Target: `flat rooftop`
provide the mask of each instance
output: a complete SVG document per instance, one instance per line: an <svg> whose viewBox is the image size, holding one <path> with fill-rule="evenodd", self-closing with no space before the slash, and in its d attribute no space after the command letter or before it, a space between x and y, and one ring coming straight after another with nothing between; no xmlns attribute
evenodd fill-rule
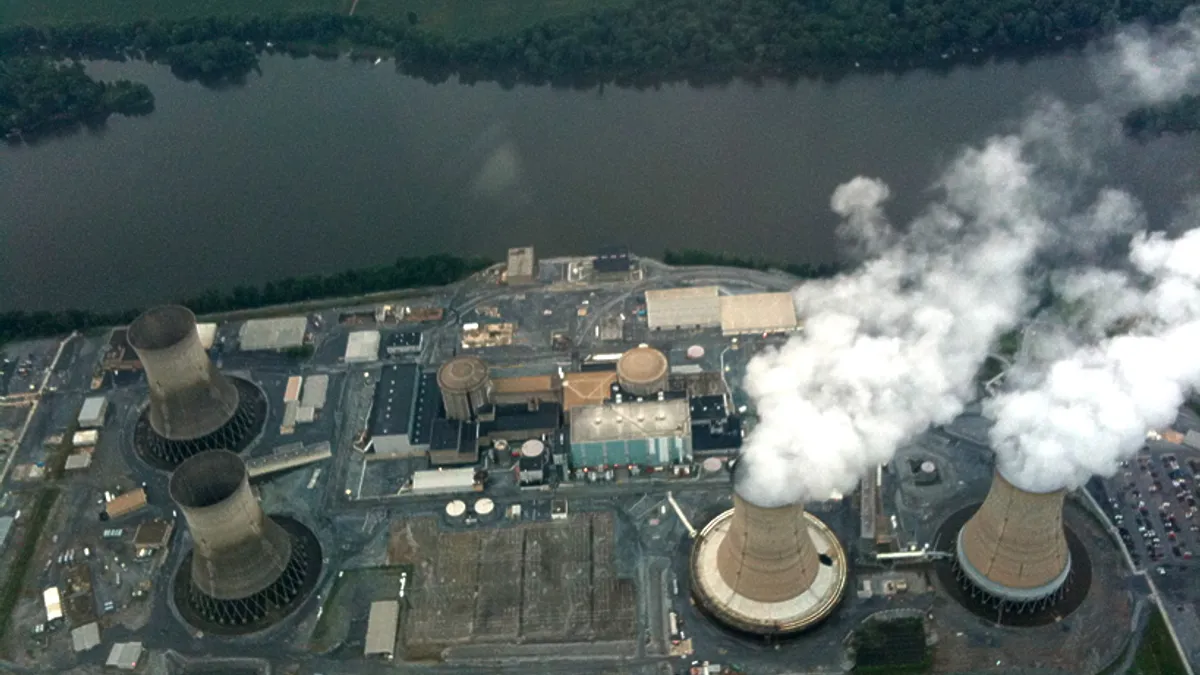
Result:
<svg viewBox="0 0 1200 675"><path fill-rule="evenodd" d="M648 327L652 329L667 329L717 326L721 324L721 305L718 288L713 286L649 290L645 292Z"/></svg>
<svg viewBox="0 0 1200 675"><path fill-rule="evenodd" d="M303 346L307 327L307 317L302 316L266 319L255 319L247 321L240 329L239 338L240 349L244 351L267 350L277 350Z"/></svg>
<svg viewBox="0 0 1200 675"><path fill-rule="evenodd" d="M723 335L731 335L794 330L798 325L797 312L791 294L785 292L731 295L720 296L720 322Z"/></svg>
<svg viewBox="0 0 1200 675"><path fill-rule="evenodd" d="M369 427L372 436L407 435L412 421L419 371L418 366L414 364L399 364L384 367L381 372L381 378L376 387L374 402L371 412Z"/></svg>
<svg viewBox="0 0 1200 675"><path fill-rule="evenodd" d="M571 410L571 443L619 441L672 436L690 436L690 414L688 402L683 399L661 401L629 402L609 405L576 407Z"/></svg>

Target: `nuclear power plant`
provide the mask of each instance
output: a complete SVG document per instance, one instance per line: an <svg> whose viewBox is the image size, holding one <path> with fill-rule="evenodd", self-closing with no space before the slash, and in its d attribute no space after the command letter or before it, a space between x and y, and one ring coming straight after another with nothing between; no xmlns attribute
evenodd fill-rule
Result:
<svg viewBox="0 0 1200 675"><path fill-rule="evenodd" d="M997 469L987 497L978 510L958 532L955 553L956 575L972 597L994 607L1017 613L1037 612L1053 605L1061 599L1071 572L1071 558L1063 522L1065 489L1047 493L1029 492L1014 485Z"/></svg>
<svg viewBox="0 0 1200 675"><path fill-rule="evenodd" d="M274 519L265 515L250 487L245 464L236 454L223 450L207 450L184 461L172 474L169 487L172 500L180 507L194 545L175 576L175 599L180 612L193 626L210 632L234 634L261 630L294 611L315 583L322 564L319 544L305 526L289 519Z"/></svg>
<svg viewBox="0 0 1200 675"><path fill-rule="evenodd" d="M135 448L143 459L160 468L170 469L199 452L218 448L240 452L260 433L266 413L266 402L259 389L249 381L224 376L217 370L200 342L194 314L183 306L162 306L144 312L128 328L128 341L136 352L149 384L149 403L134 431Z"/></svg>
<svg viewBox="0 0 1200 675"><path fill-rule="evenodd" d="M437 371L437 384L440 389L447 418L451 420L464 421L471 420L479 410L491 402L492 384L487 363L477 356L460 356L447 361Z"/></svg>
<svg viewBox="0 0 1200 675"><path fill-rule="evenodd" d="M694 593L701 605L717 620L737 630L768 636L799 632L816 624L828 616L841 600L848 578L847 559L843 548L830 528L798 503L779 507L762 507L751 502L734 491L734 508L719 515L704 527L693 546L690 563Z"/></svg>
<svg viewBox="0 0 1200 675"><path fill-rule="evenodd" d="M660 351L645 345L641 345L623 353L619 359L616 367L618 383L622 390L634 396L653 396L667 388L669 368L667 357Z"/></svg>

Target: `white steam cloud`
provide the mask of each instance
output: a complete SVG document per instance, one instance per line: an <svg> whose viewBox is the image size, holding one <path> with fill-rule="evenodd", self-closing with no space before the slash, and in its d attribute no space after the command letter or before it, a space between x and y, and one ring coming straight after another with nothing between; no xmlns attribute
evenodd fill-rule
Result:
<svg viewBox="0 0 1200 675"><path fill-rule="evenodd" d="M1083 304L1084 335L1107 323L1112 326L1124 324L1120 336L1083 341L1068 354L1047 364L1021 364L1028 371L1040 371L1041 377L987 403L988 412L997 420L991 432L999 467L1008 479L1024 489L1042 492L1081 486L1093 475L1112 475L1120 461L1142 447L1147 430L1171 424L1189 391L1200 385L1200 248L1200 229L1193 229L1173 241L1160 234L1140 234L1131 242L1129 258L1133 269L1128 272L1086 270L1062 281L1063 296L1079 310ZM1193 212L1185 225L1200 227L1200 218Z"/></svg>
<svg viewBox="0 0 1200 675"><path fill-rule="evenodd" d="M793 295L806 329L781 347L760 353L748 365L745 387L755 402L759 421L745 444L737 488L742 497L765 507L818 499L849 490L876 465L891 460L897 447L930 425L950 422L976 394L974 377L999 335L1017 326L1032 308L1031 280L1047 275L1059 258L1075 265L1095 259L1113 239L1145 227L1137 201L1121 191L1089 189L1099 152L1117 141L1120 124L1098 104L1077 111L1051 101L1042 102L1014 134L991 138L981 147L964 151L936 184L940 197L900 234L889 226L882 210L890 190L880 181L858 177L835 190L830 206L845 220L839 231L872 256L853 272L799 286ZM1122 360L1105 368L1067 363L1079 356L1077 335L1049 331L1051 354L1069 356L1046 377L1027 376L1028 388L992 405L1001 463L1025 488L1040 488L1109 466L1075 441L1094 438L1098 418L1110 421L1104 442L1122 447L1146 432L1141 423L1177 406L1187 382L1156 363L1157 353L1173 355L1200 332L1176 321L1172 331L1114 339L1108 345ZM1130 97L1161 101L1190 84L1195 76L1159 72L1157 58L1173 59L1175 69L1192 67L1184 48L1196 39L1196 14L1161 36L1137 30L1122 35L1101 61L1111 64L1108 82ZM1055 281L1084 297L1093 286L1112 290L1111 301L1092 318L1134 307L1142 315L1158 304L1176 306L1180 262L1153 265L1147 261L1180 260L1171 251L1184 244L1143 236L1134 250L1144 275L1159 275L1155 292L1141 294L1121 275L1075 274ZM1035 394L1044 390L1095 404L1079 411L1068 402L1057 426L1042 425L1059 399ZM1070 466L1044 482L1045 463ZM1128 397L1111 395L1114 380Z"/></svg>
<svg viewBox="0 0 1200 675"><path fill-rule="evenodd" d="M1097 59L1097 79L1109 95L1128 101L1153 104L1176 98L1183 92L1200 85L1200 7L1192 7L1185 11L1173 26L1152 33L1141 27L1134 27L1121 32L1114 38L1111 48Z"/></svg>

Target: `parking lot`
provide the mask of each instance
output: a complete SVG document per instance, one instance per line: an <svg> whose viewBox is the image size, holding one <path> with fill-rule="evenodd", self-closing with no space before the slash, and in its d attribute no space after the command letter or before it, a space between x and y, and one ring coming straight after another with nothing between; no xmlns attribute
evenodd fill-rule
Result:
<svg viewBox="0 0 1200 675"><path fill-rule="evenodd" d="M1110 507L1119 532L1135 563L1165 577L1173 567L1187 568L1197 564L1196 554L1200 552L1200 517L1196 508L1200 492L1195 476L1200 474L1200 455L1185 451L1141 451L1136 458L1122 463L1119 473L1109 481Z"/></svg>

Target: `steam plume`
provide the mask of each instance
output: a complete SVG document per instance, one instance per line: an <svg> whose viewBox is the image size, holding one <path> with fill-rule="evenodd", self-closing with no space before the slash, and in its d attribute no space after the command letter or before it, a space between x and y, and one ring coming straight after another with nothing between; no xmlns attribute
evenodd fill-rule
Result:
<svg viewBox="0 0 1200 675"><path fill-rule="evenodd" d="M1054 101L1043 101L1014 134L990 138L982 147L965 150L935 185L940 197L900 234L882 216L889 189L879 181L860 177L836 189L831 206L845 221L841 231L874 256L852 273L798 287L793 294L806 329L779 349L765 351L750 362L744 386L755 401L760 422L747 440L737 488L742 497L765 507L826 497L834 491L847 491L870 469L891 459L897 447L929 425L948 422L974 397L974 376L998 335L1016 326L1031 309L1030 280L1048 275L1055 259L1091 262L1115 236L1127 235L1144 224L1135 199L1117 190L1092 188L1099 150L1112 147L1120 134L1117 119L1100 104L1074 110ZM1192 68L1186 48L1197 35L1195 13L1163 37L1136 30L1123 34L1099 61L1107 76L1099 78L1132 99L1163 100L1196 77L1159 72L1154 58L1170 58L1177 67ZM1131 381L1139 400L1148 389L1160 393L1169 377L1144 363L1150 344L1116 341L1125 368L1146 368L1154 379ZM1063 438L1085 439L1082 427L1128 402L1109 401L1091 416L1077 416L1059 430ZM1011 396L1003 417L1015 421L1047 402ZM1021 461L1001 460L1020 475L1022 487L1042 484L1025 476L1042 471L1027 452ZM1138 402L1141 419L1178 401L1179 395L1151 403ZM1054 354L1071 353L1076 338L1055 332ZM1123 281L1119 298L1140 308L1148 305ZM1180 332L1158 337L1178 347L1191 334ZM1145 255L1163 245L1158 239L1142 238ZM1018 425L1006 437L1022 439L1029 429ZM1088 371L1092 378L1078 387L1096 387L1100 376ZM1006 458L1017 456L1010 443L1001 450Z"/></svg>

